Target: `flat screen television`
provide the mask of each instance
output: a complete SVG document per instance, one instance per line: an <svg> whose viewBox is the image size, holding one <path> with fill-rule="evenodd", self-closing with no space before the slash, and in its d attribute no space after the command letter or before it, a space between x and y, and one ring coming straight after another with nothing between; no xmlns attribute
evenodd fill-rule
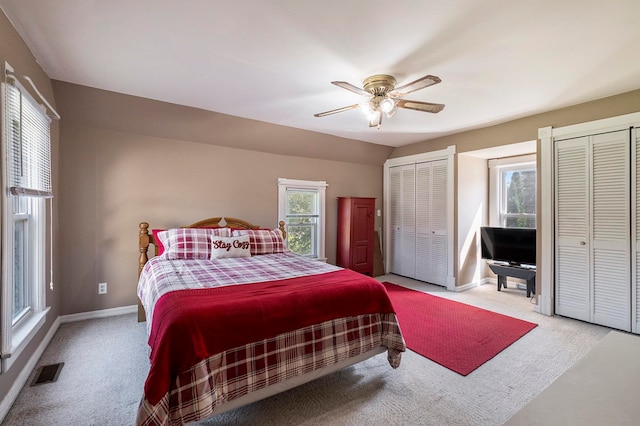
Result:
<svg viewBox="0 0 640 426"><path fill-rule="evenodd" d="M532 228L514 228L492 227L481 227L481 252L482 258L495 261L506 262L513 265L535 265L536 261L536 230Z"/></svg>

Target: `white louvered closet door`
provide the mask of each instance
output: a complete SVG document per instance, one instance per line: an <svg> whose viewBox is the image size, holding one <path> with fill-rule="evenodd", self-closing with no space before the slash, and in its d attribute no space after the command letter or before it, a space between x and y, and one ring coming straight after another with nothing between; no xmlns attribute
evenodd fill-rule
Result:
<svg viewBox="0 0 640 426"><path fill-rule="evenodd" d="M391 167L389 179L390 190L391 214L390 222L391 230L392 249L390 267L390 272L400 275L414 278L415 274L415 191L415 165L410 165Z"/></svg>
<svg viewBox="0 0 640 426"><path fill-rule="evenodd" d="M402 271L402 275L409 277L415 277L416 271L416 258L415 254L416 248L416 168L414 164L406 166L402 166Z"/></svg>
<svg viewBox="0 0 640 426"><path fill-rule="evenodd" d="M630 331L630 277L630 151L628 131L620 131L572 139L556 141L555 147L556 199L556 275L555 279L556 297L556 313L578 319Z"/></svg>
<svg viewBox="0 0 640 426"><path fill-rule="evenodd" d="M431 211L431 229L433 238L431 256L431 263L432 269L430 282L434 284L445 286L447 285L447 249L448 245L447 220L447 188L448 164L446 160L432 161L432 172Z"/></svg>
<svg viewBox="0 0 640 426"><path fill-rule="evenodd" d="M401 261L401 270L400 275L411 277L415 277L415 267L416 263L415 254L415 165L402 166L402 187L401 191L402 197L402 226L401 249L402 256Z"/></svg>
<svg viewBox="0 0 640 426"><path fill-rule="evenodd" d="M589 322L591 301L589 263L589 232L590 222L589 213L590 209L589 196L589 173L588 136L579 139L560 140L555 142L555 215L556 219L555 240L555 310L557 314Z"/></svg>
<svg viewBox="0 0 640 426"><path fill-rule="evenodd" d="M630 260L630 148L628 131L620 131L592 136L592 266L593 303L592 322L630 332L631 291Z"/></svg>
<svg viewBox="0 0 640 426"><path fill-rule="evenodd" d="M416 164L416 279L439 285L446 286L447 276L447 219L446 212L447 190L447 160L438 160Z"/></svg>
<svg viewBox="0 0 640 426"><path fill-rule="evenodd" d="M416 247L415 251L416 263L416 267L415 278L422 281L430 282L432 268L431 255L433 248L431 228L431 201L432 171L431 162L416 164L416 208L415 212L416 220Z"/></svg>
<svg viewBox="0 0 640 426"><path fill-rule="evenodd" d="M391 273L398 273L401 269L402 247L401 248L402 228L402 166L389 167L389 198L390 202L389 233L390 245L391 249L389 252L389 268Z"/></svg>

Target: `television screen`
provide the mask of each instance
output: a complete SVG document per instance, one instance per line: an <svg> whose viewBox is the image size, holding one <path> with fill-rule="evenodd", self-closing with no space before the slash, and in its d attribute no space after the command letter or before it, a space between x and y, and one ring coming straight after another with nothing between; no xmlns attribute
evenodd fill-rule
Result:
<svg viewBox="0 0 640 426"><path fill-rule="evenodd" d="M518 265L522 264L531 265L535 265L536 261L536 230L532 228L513 228L491 227L481 227L481 258L509 263Z"/></svg>

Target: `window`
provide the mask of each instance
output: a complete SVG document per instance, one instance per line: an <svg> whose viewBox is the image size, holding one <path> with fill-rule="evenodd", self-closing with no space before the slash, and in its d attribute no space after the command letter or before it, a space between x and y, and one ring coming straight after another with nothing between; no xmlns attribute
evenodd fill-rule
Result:
<svg viewBox="0 0 640 426"><path fill-rule="evenodd" d="M3 271L1 288L2 302L0 310L0 323L2 338L2 372L6 371L42 324L46 314L45 306L46 244L48 240L46 233L46 199L52 197L50 173L50 120L43 109L29 94L18 81L2 83L2 120L4 124L2 134L3 182L2 205L2 267Z"/></svg>
<svg viewBox="0 0 640 426"><path fill-rule="evenodd" d="M279 221L284 221L287 234L286 240L288 249L297 254L325 261L325 236L324 232L325 220L325 191L327 184L323 181L313 181L295 180L280 178L278 182L279 189L278 194L279 201L278 214Z"/></svg>
<svg viewBox="0 0 640 426"><path fill-rule="evenodd" d="M490 173L490 222L492 226L534 228L536 227L536 162L535 155L528 155L524 156L513 157L489 161Z"/></svg>
<svg viewBox="0 0 640 426"><path fill-rule="evenodd" d="M28 285L30 279L28 275L28 264L29 259L28 250L29 246L28 241L28 214L16 214L14 217L14 235L13 280L13 292L12 325L18 322L23 316L27 314L31 305L29 295L30 293Z"/></svg>

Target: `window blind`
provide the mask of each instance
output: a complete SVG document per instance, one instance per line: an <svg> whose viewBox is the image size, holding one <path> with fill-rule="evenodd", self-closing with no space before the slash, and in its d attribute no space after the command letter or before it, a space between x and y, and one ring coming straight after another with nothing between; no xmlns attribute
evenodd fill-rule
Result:
<svg viewBox="0 0 640 426"><path fill-rule="evenodd" d="M51 157L50 134L50 119L46 114L44 110L29 94L19 82L15 81L11 83L3 83L3 90L5 98L5 130L7 137L7 180L10 192L13 196L30 196L50 198L53 196L51 185Z"/></svg>

